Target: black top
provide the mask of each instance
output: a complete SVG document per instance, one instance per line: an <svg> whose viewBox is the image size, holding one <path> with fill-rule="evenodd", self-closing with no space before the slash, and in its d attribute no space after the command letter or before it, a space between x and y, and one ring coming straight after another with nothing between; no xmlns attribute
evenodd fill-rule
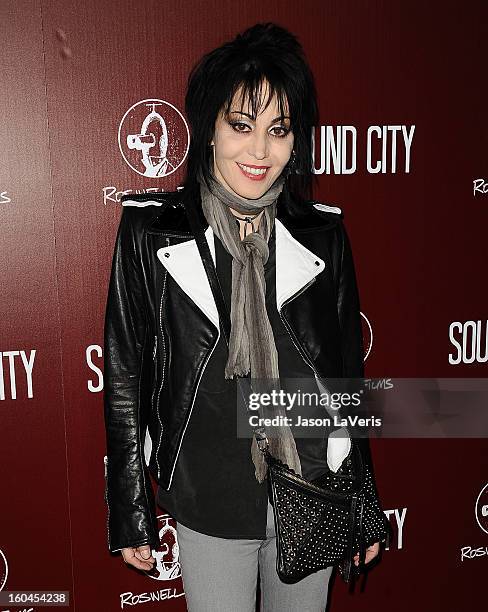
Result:
<svg viewBox="0 0 488 612"><path fill-rule="evenodd" d="M266 535L267 503L267 478L261 484L256 480L251 455L251 438L237 438L236 393L236 379L224 379L224 368L229 354L223 330L200 381L191 415L176 464L170 491L158 486L157 503L177 521L194 530L217 537L247 539L264 539ZM280 318L276 305L275 227L269 238L269 257L264 266L266 285L266 307L274 335L278 356L281 387L287 390L283 378L308 378L316 390L313 372L298 352ZM327 469L326 453L327 445L326 439L295 438L304 477L310 479L317 477ZM230 313L232 258L215 234L216 269Z"/></svg>

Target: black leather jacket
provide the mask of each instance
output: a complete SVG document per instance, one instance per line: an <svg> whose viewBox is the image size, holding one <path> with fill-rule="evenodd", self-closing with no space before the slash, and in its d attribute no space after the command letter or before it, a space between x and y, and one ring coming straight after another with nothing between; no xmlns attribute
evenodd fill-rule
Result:
<svg viewBox="0 0 488 612"><path fill-rule="evenodd" d="M220 333L217 310L181 200L181 191L167 193L127 195L122 198L123 209L115 243L106 309L104 335L104 410L107 446L105 464L108 540L109 551L149 543L153 548L159 545L155 500L150 475L163 487L169 490L182 441L190 418L200 379ZM305 214L298 220L278 204L276 222L276 299L281 318L298 350L317 377L363 377L363 340L356 279L350 246L340 209L309 201ZM198 205L200 219L213 255L213 233ZM363 446L372 469L367 437L363 439Z"/></svg>

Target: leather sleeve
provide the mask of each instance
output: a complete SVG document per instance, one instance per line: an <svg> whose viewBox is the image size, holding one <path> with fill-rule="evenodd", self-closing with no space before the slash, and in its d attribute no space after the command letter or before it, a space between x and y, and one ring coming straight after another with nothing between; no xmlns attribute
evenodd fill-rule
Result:
<svg viewBox="0 0 488 612"><path fill-rule="evenodd" d="M106 488L108 547L111 552L148 543L154 547L159 545L154 495L148 470L144 460L141 420L141 408L140 383L144 349L149 340L146 322L146 311L142 267L137 252L131 217L138 210L123 206L115 243L106 306L104 330L104 415L107 447Z"/></svg>
<svg viewBox="0 0 488 612"><path fill-rule="evenodd" d="M339 223L340 231L340 237L338 241L340 253L337 258L339 260L338 295L337 306L341 331L343 363L343 378L364 378L364 349L358 287L350 241L342 219ZM369 437L355 437L362 452L362 456L369 467L371 472L375 489L376 489L376 482L370 448Z"/></svg>

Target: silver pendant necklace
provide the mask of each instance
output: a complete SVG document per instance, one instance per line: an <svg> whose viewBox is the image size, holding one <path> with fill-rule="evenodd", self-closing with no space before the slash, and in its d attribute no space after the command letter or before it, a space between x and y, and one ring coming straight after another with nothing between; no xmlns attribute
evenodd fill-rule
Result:
<svg viewBox="0 0 488 612"><path fill-rule="evenodd" d="M251 217L252 216L239 217L236 215L233 216L237 217L235 218L245 222L245 230L244 236L245 238L248 234L247 230L248 228L248 224L250 224L252 229L251 228L251 232L255 231L254 229L253 220L261 213L257 213L257 214ZM239 226L239 222L237 221L238 226Z"/></svg>

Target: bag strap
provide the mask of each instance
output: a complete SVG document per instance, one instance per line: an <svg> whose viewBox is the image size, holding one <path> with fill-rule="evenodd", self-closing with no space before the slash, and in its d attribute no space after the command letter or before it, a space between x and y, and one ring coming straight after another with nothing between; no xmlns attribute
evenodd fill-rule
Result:
<svg viewBox="0 0 488 612"><path fill-rule="evenodd" d="M206 239L200 222L197 215L197 210L194 204L185 201L184 205L191 230L194 235L214 298L227 345L229 348L229 342L231 325L229 312L208 243ZM251 381L249 377L236 376L237 384L247 411L251 414L247 400L251 391ZM254 429L254 433L259 449L264 452L268 446L268 442L264 427L259 427Z"/></svg>

